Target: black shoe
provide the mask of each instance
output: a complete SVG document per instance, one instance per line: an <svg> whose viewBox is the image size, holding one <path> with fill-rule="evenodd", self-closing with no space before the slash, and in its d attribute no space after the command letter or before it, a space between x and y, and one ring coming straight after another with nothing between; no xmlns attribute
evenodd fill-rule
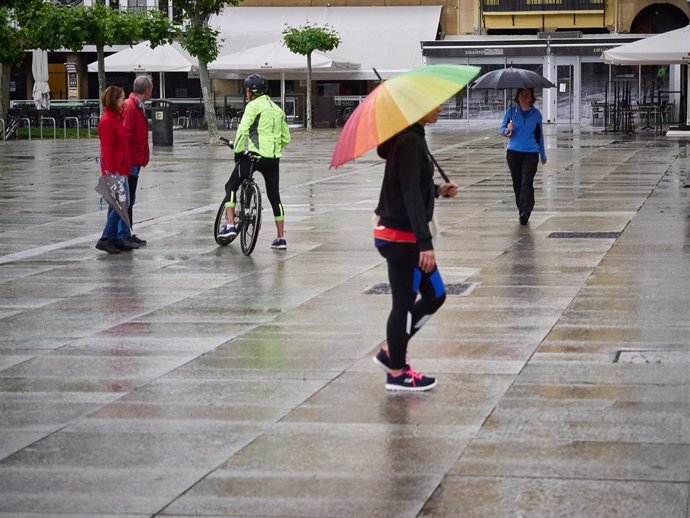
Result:
<svg viewBox="0 0 690 518"><path fill-rule="evenodd" d="M429 390L436 386L436 378L425 376L418 372L413 370L408 364L405 371L400 376L394 376L388 373L385 389L391 391L420 392Z"/></svg>
<svg viewBox="0 0 690 518"><path fill-rule="evenodd" d="M378 353L372 358L373 362L379 367L385 371L390 373L391 368L389 355L387 351L383 349L379 349ZM409 368L409 364L407 364L407 357L406 360L406 364L405 369Z"/></svg>
<svg viewBox="0 0 690 518"><path fill-rule="evenodd" d="M128 245L133 249L136 249L140 248L140 245L131 239L131 237L127 237L129 238L123 238L122 241L126 243Z"/></svg>
<svg viewBox="0 0 690 518"><path fill-rule="evenodd" d="M114 241L114 246L121 251L130 251L134 249L134 247L129 243L128 239L118 239Z"/></svg>
<svg viewBox="0 0 690 518"><path fill-rule="evenodd" d="M94 248L104 251L110 254L116 254L120 253L120 249L116 246L113 240L107 240L109 239L100 238Z"/></svg>
<svg viewBox="0 0 690 518"><path fill-rule="evenodd" d="M147 244L147 241L143 239L138 238L136 235L132 235L129 239L130 239L130 241L139 245L139 246L143 246Z"/></svg>
<svg viewBox="0 0 690 518"><path fill-rule="evenodd" d="M524 214L520 214L519 219L521 225L525 225L527 224L529 219L529 215L522 213Z"/></svg>

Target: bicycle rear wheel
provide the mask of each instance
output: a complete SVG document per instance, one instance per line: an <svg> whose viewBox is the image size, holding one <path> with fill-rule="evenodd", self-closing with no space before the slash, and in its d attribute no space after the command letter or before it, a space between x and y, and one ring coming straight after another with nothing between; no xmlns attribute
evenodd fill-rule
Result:
<svg viewBox="0 0 690 518"><path fill-rule="evenodd" d="M226 238L218 237L218 234L225 224L225 203L226 202L222 201L219 208L215 219L214 226L214 238L217 244L221 246L226 246L232 242L235 238Z"/></svg>
<svg viewBox="0 0 690 518"><path fill-rule="evenodd" d="M255 247L261 225L261 192L257 184L252 181L242 184L241 204L242 218L242 227L240 230L240 242L243 253L247 256L251 254Z"/></svg>

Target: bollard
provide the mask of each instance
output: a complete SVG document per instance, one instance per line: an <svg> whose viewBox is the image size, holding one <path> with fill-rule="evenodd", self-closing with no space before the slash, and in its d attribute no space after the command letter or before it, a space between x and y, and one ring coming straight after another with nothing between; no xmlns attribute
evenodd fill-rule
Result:
<svg viewBox="0 0 690 518"><path fill-rule="evenodd" d="M64 139L68 138L67 137L67 121L70 120L74 120L76 123L77 135L77 139L81 138L80 137L79 132L80 134L80 127L79 118L77 117L69 116L64 118L63 124L64 128Z"/></svg>
<svg viewBox="0 0 690 518"><path fill-rule="evenodd" d="M46 120L51 120L53 125L53 136L55 140L56 138L56 121L54 117L42 116L41 115L40 122L40 138L43 139L43 121Z"/></svg>
<svg viewBox="0 0 690 518"><path fill-rule="evenodd" d="M94 120L96 121L96 129L100 118L99 116L95 114L91 114L87 120L88 132L88 138L91 138L91 130L92 124L91 126L91 121Z"/></svg>
<svg viewBox="0 0 690 518"><path fill-rule="evenodd" d="M30 142L32 140L31 131L31 121L29 118L21 117L18 119L21 121L26 121L28 126L29 133L28 134L28 138ZM18 139L18 134L17 137Z"/></svg>

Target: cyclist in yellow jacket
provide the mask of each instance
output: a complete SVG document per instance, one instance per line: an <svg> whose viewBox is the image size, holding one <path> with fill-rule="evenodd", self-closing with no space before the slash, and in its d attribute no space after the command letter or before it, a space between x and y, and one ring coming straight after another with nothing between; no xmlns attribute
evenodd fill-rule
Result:
<svg viewBox="0 0 690 518"><path fill-rule="evenodd" d="M218 237L225 238L233 238L238 234L234 224L236 192L243 179L248 175L253 161L255 170L261 172L264 177L267 195L273 211L277 232L277 236L270 246L274 249L286 249L287 245L284 233L284 212L279 193L279 162L283 148L287 146L291 139L284 111L269 98L267 81L261 75L253 74L245 79L244 84L246 97L249 102L246 106L236 134L234 144L236 165L225 187L226 193L225 204L227 221L223 229L219 232Z"/></svg>

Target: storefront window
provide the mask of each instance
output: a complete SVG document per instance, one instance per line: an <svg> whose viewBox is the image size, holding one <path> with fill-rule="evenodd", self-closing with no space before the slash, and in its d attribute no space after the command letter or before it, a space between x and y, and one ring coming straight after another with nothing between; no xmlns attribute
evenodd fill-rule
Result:
<svg viewBox="0 0 690 518"><path fill-rule="evenodd" d="M511 104L516 92L514 89L502 90L465 88L444 104L441 118L448 120L462 119L475 120L492 120L501 119L507 109ZM482 67L477 77L492 71L505 68L506 64L498 63L473 63L468 64ZM512 66L543 73L543 65L539 63L517 63ZM537 105L541 99L540 91L537 91Z"/></svg>

